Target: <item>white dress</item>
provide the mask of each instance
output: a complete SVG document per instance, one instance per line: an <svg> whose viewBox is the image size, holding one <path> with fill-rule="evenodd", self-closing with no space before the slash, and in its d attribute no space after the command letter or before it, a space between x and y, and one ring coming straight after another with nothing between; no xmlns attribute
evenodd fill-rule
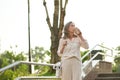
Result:
<svg viewBox="0 0 120 80"><path fill-rule="evenodd" d="M86 49L88 48L88 44L86 40L84 41L80 41L82 40L78 37L74 37L76 38L72 38L72 40L68 39L65 39L61 38L59 42L58 53L58 54L61 58L62 66L62 80L82 80L81 75L81 58L80 51L80 47L82 47ZM63 53L60 53L60 51L62 47L64 40L68 41L67 42L67 44L64 49Z"/></svg>

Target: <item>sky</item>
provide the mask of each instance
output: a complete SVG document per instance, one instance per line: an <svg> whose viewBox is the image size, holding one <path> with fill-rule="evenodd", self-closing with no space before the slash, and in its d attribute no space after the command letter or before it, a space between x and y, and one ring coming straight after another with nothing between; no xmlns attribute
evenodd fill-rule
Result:
<svg viewBox="0 0 120 80"><path fill-rule="evenodd" d="M66 23L70 21L73 21L77 27L81 30L83 35L88 41L90 47L91 49L94 45L104 43L104 45L110 48L114 48L120 45L120 36L119 38L120 33L119 29L120 25L120 0L69 0L66 11L65 22ZM27 0L0 0L0 52L4 51L5 50L9 50L10 48L11 45L15 51L28 51L28 25L27 6ZM46 16L45 9L42 3L43 0L30 0L30 16L31 42L31 48L33 48L36 46L44 47L47 50L49 50L51 42L50 39L50 32L48 26L46 22ZM54 7L53 2L53 0L46 0L49 12L51 22L52 24L53 11ZM15 46L17 45L18 47L16 48Z"/></svg>

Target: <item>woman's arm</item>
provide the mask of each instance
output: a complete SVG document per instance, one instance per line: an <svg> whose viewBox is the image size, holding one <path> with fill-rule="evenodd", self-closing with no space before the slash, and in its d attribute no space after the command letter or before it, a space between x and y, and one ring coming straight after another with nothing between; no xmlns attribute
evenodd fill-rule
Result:
<svg viewBox="0 0 120 80"><path fill-rule="evenodd" d="M79 38L80 38L80 42L81 46L82 47L86 49L90 48L89 47L87 40L83 38L82 33L78 28L76 28L75 33L75 35L76 33Z"/></svg>
<svg viewBox="0 0 120 80"><path fill-rule="evenodd" d="M90 48L89 47L89 45L86 39L84 39L82 35L78 35L81 41L81 47L82 47L86 49Z"/></svg>

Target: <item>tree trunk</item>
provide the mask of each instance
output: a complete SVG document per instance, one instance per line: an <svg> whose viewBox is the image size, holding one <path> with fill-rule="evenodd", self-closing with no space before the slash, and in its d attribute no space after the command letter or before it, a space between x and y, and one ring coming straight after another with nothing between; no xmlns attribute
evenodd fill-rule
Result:
<svg viewBox="0 0 120 80"><path fill-rule="evenodd" d="M55 63L59 61L60 61L60 59L58 55L57 54L58 47L59 43L59 39L61 38L62 32L64 26L64 22L65 12L66 6L68 2L68 0L65 0L65 4L63 8L62 5L62 0L54 0L54 8L53 23L53 27L51 24L48 12L46 4L46 2L47 1L43 0L43 4L45 7L47 17L46 20L51 33L51 48L50 46L51 54L51 58L50 63L54 64ZM53 70L51 67L50 72L51 73L52 73L56 70Z"/></svg>
<svg viewBox="0 0 120 80"><path fill-rule="evenodd" d="M51 33L51 45L50 49L51 53L51 58L50 63L54 63L53 64L59 61L60 59L57 54L58 47L59 41L57 34L56 34L52 32ZM53 73L55 70L54 71L52 67L50 70L50 73ZM59 33L56 31L55 31L55 32Z"/></svg>

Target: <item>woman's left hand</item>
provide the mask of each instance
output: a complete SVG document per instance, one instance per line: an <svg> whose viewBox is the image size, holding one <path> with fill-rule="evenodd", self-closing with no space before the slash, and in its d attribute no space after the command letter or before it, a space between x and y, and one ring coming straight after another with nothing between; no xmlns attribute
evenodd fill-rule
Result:
<svg viewBox="0 0 120 80"><path fill-rule="evenodd" d="M82 32L80 31L81 30L76 27L75 30L75 34L78 35L82 35Z"/></svg>

